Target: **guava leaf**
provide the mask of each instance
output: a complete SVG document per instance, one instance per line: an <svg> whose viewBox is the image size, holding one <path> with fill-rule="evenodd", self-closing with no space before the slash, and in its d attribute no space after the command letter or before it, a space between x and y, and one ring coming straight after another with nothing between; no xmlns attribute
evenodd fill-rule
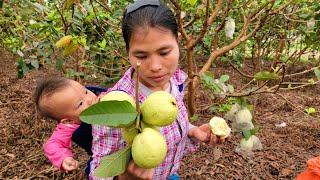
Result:
<svg viewBox="0 0 320 180"><path fill-rule="evenodd" d="M30 61L32 66L37 69L39 68L39 64L38 60L34 59L33 59Z"/></svg>
<svg viewBox="0 0 320 180"><path fill-rule="evenodd" d="M278 74L277 74L273 72L265 71L261 71L257 73L254 76L255 79L258 80L264 81L271 80L275 80L279 79L279 78Z"/></svg>
<svg viewBox="0 0 320 180"><path fill-rule="evenodd" d="M317 69L314 69L314 72L319 82L320 78L320 72L319 68L315 68Z"/></svg>
<svg viewBox="0 0 320 180"><path fill-rule="evenodd" d="M245 130L242 132L245 139L246 140L248 140L251 136L252 135L250 130Z"/></svg>
<svg viewBox="0 0 320 180"><path fill-rule="evenodd" d="M229 80L229 76L227 75L222 75L219 80L220 82L224 83L228 81Z"/></svg>
<svg viewBox="0 0 320 180"><path fill-rule="evenodd" d="M101 159L100 164L96 170L94 172L94 176L101 178L113 177L121 174L125 172L131 156L131 147L129 146L114 153L110 155L106 156Z"/></svg>
<svg viewBox="0 0 320 180"><path fill-rule="evenodd" d="M137 114L137 113L134 107L127 101L102 101L89 107L83 111L80 115L81 122L82 121L91 124L103 125L113 127L123 127L127 126L131 124L135 121Z"/></svg>
<svg viewBox="0 0 320 180"><path fill-rule="evenodd" d="M316 113L316 109L312 107L310 107L304 110L308 113L306 114L310 114L308 115L312 114Z"/></svg>
<svg viewBox="0 0 320 180"><path fill-rule="evenodd" d="M254 128L250 130L250 134L253 135L257 134L260 129L257 127Z"/></svg>
<svg viewBox="0 0 320 180"><path fill-rule="evenodd" d="M197 2L197 0L188 0L188 3L191 5L195 5Z"/></svg>

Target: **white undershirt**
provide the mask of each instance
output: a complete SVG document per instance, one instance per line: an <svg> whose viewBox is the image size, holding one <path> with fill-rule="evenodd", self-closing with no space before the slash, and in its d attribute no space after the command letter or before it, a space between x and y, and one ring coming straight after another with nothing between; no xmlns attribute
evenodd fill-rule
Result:
<svg viewBox="0 0 320 180"><path fill-rule="evenodd" d="M173 84L170 79L169 83L169 87L168 88L167 87L165 91L169 93L175 97L176 97L177 94L178 96L178 87L174 85L171 84ZM153 92L153 91L141 83L139 83L139 91L148 96Z"/></svg>

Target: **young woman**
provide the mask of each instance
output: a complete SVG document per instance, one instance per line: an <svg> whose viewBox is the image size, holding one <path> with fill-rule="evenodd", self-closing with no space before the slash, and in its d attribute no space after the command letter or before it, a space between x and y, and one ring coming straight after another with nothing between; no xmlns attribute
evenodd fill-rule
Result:
<svg viewBox="0 0 320 180"><path fill-rule="evenodd" d="M187 77L185 73L178 69L179 51L177 22L172 12L167 6L156 0L138 0L128 6L123 16L122 25L123 38L124 38L129 59L132 67L128 69L121 79L117 82L111 90L121 90L126 92L135 98L134 92L136 75L135 70L137 62L141 63L139 71L139 100L141 104L151 92L162 90L171 93L176 99L179 111L176 121L170 125L161 128L160 131L166 139L168 149L166 157L162 164L153 169L143 169L139 167L132 161L130 162L126 172L116 178L121 179L139 178L146 179L173 179L178 177L176 173L179 167L181 160L186 153L196 150L199 141L215 144L224 142L224 139L220 139L211 133L208 123L199 127L191 125L188 119L187 110L183 101L183 84ZM95 125L93 127L93 159L91 163L91 176L94 180L93 172L98 165L101 158L122 149L126 144L122 137L119 129Z"/></svg>

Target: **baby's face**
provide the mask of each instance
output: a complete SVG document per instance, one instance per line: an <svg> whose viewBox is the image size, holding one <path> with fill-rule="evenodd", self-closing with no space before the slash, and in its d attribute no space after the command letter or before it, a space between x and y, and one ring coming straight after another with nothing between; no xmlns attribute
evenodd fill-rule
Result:
<svg viewBox="0 0 320 180"><path fill-rule="evenodd" d="M70 80L69 86L55 93L49 98L47 98L47 102L46 103L50 109L51 111L56 113L61 117L66 118L70 120L73 120L74 123L78 123L79 125L80 121L79 116L82 111L91 105L92 105L98 102L98 97L93 93L77 82L72 80Z"/></svg>

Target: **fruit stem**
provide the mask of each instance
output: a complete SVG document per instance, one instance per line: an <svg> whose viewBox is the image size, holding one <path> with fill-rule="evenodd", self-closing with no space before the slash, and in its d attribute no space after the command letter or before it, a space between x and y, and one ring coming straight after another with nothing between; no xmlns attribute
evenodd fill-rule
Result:
<svg viewBox="0 0 320 180"><path fill-rule="evenodd" d="M135 97L136 105L137 117L136 124L135 128L140 132L143 130L141 130L140 121L140 117L141 111L140 113L139 97L139 70L141 63L139 62L137 62L136 67L136 75L135 79L136 77L135 88Z"/></svg>

